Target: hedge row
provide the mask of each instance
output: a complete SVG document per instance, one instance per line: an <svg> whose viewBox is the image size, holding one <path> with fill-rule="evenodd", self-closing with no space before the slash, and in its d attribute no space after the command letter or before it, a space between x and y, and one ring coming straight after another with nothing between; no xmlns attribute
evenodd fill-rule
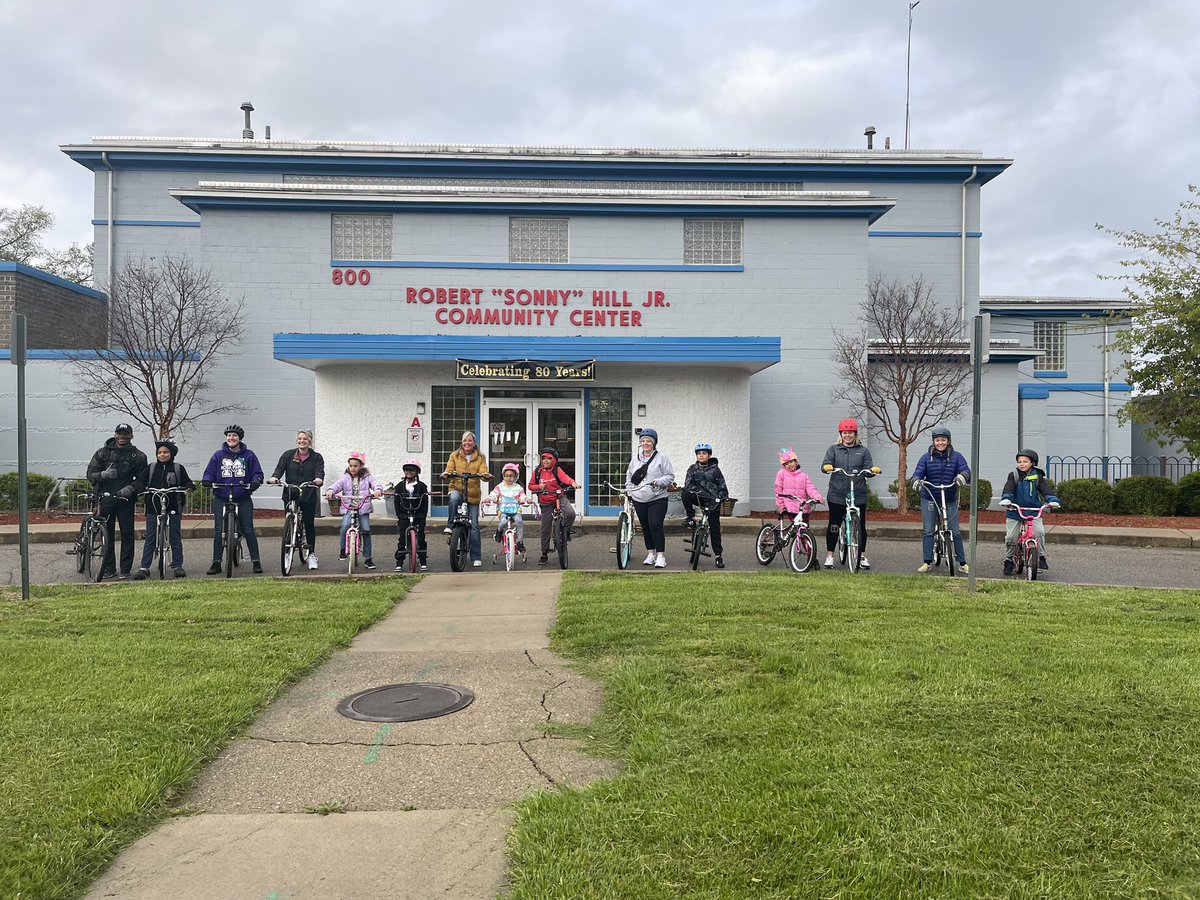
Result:
<svg viewBox="0 0 1200 900"><path fill-rule="evenodd" d="M1119 480L1114 487L1103 480L1090 478L1064 481L1057 486L1057 492L1065 511L1107 514L1114 513L1145 516L1200 515L1200 471L1183 477L1177 484L1162 476L1131 476Z"/></svg>

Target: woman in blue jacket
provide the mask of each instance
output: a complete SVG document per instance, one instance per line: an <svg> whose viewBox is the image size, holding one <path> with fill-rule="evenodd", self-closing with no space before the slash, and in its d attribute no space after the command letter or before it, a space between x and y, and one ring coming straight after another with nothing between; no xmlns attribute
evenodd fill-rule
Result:
<svg viewBox="0 0 1200 900"><path fill-rule="evenodd" d="M954 552L960 569L968 573L960 527L956 488L970 483L971 473L967 462L961 453L952 448L950 430L940 425L932 431L932 443L927 454L922 454L911 477L913 489L919 492L922 520L923 563L917 570L921 573L929 572L933 562L934 533L937 526L937 514L942 492L933 488L926 488L923 483L927 482L931 485L951 485L945 492L947 522L953 537Z"/></svg>

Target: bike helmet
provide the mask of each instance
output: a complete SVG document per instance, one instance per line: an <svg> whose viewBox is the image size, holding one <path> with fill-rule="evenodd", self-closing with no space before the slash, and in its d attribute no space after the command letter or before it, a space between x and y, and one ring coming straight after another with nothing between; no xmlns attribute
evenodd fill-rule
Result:
<svg viewBox="0 0 1200 900"><path fill-rule="evenodd" d="M518 464L514 463L506 463L502 468L502 474L509 471L513 472L519 476L520 472L520 468Z"/></svg>
<svg viewBox="0 0 1200 900"><path fill-rule="evenodd" d="M365 454L361 451L351 451L347 461L358 460L364 467L366 464Z"/></svg>
<svg viewBox="0 0 1200 900"><path fill-rule="evenodd" d="M711 454L713 450L711 443L704 442L696 444L694 448L694 452L706 451Z"/></svg>
<svg viewBox="0 0 1200 900"><path fill-rule="evenodd" d="M652 428L643 428L639 434L639 438L650 438L656 446L658 442L658 432Z"/></svg>
<svg viewBox="0 0 1200 900"><path fill-rule="evenodd" d="M940 426L933 429L931 436L931 438L943 437L950 441L951 438L951 431L943 426Z"/></svg>
<svg viewBox="0 0 1200 900"><path fill-rule="evenodd" d="M226 436L231 433L234 433L238 436L239 440L243 440L245 434L244 429L239 425L233 424L225 427L224 432Z"/></svg>
<svg viewBox="0 0 1200 900"><path fill-rule="evenodd" d="M1039 457L1036 452L1028 449L1021 449L1016 454L1015 458L1018 459L1023 456L1029 458L1034 466L1037 466L1039 462Z"/></svg>
<svg viewBox="0 0 1200 900"><path fill-rule="evenodd" d="M165 447L170 453L172 460L175 458L178 452L178 446L172 441L168 439L163 439L155 442L155 447L156 453L159 448Z"/></svg>
<svg viewBox="0 0 1200 900"><path fill-rule="evenodd" d="M839 433L846 431L858 432L859 429L857 421L853 418L845 418L840 421L838 428Z"/></svg>
<svg viewBox="0 0 1200 900"><path fill-rule="evenodd" d="M403 462L402 466L402 470L414 469L419 474L421 471L421 466L418 460L410 459Z"/></svg>
<svg viewBox="0 0 1200 900"><path fill-rule="evenodd" d="M781 448L778 453L781 466L792 460L798 461L798 458L793 448Z"/></svg>
<svg viewBox="0 0 1200 900"><path fill-rule="evenodd" d="M545 447L540 452L540 457L543 458L549 456L553 458L556 463L559 461L559 456L556 450L550 447Z"/></svg>

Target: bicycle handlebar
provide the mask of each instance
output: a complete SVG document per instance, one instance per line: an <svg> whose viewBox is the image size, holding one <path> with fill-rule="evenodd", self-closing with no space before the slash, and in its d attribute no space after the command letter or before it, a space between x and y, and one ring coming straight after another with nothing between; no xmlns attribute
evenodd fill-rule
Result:
<svg viewBox="0 0 1200 900"><path fill-rule="evenodd" d="M809 498L801 498L800 496L792 494L778 494L777 496L786 499L796 500L803 505L807 505L810 506L823 504L824 500L817 500Z"/></svg>
<svg viewBox="0 0 1200 900"><path fill-rule="evenodd" d="M839 473L851 478L862 477L874 477L882 473L878 466L865 470L861 470L847 471L839 467L834 467L823 468L826 474Z"/></svg>
<svg viewBox="0 0 1200 900"><path fill-rule="evenodd" d="M1058 509L1060 505L1048 503L1044 504L1039 507L1022 507L1009 501L1002 500L999 504L1007 509L1016 510L1021 519L1028 521L1042 517L1043 513L1047 510ZM1034 513L1034 515L1026 515L1026 513Z"/></svg>

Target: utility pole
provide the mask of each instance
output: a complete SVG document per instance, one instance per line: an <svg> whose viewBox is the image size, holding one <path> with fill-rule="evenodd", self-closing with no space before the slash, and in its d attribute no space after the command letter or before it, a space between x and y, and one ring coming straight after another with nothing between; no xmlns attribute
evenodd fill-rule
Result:
<svg viewBox="0 0 1200 900"><path fill-rule="evenodd" d="M910 0L908 7L908 30L906 76L905 136L904 149L908 150L910 146L910 95L911 73L911 43L913 16L913 10L922 0Z"/></svg>
<svg viewBox="0 0 1200 900"><path fill-rule="evenodd" d="M18 500L18 509L21 592L22 601L30 598L29 538L28 523L28 472L25 398L26 388L25 382L27 349L27 321L25 315L14 312L11 317L11 349L10 360L17 368Z"/></svg>

